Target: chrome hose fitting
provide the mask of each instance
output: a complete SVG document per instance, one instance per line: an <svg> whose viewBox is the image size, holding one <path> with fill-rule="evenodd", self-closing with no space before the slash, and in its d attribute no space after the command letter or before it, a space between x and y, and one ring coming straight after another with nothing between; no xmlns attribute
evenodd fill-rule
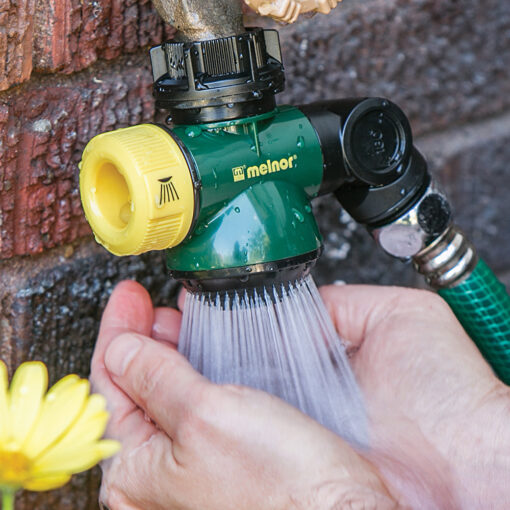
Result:
<svg viewBox="0 0 510 510"><path fill-rule="evenodd" d="M371 229L371 234L386 253L404 260L412 260L417 271L425 276L426 281L432 288L437 289L449 288L458 284L470 275L476 265L478 258L474 247L464 234L451 221L451 211L447 199L435 183L431 183L427 190L414 206L398 219L393 222L380 227Z"/></svg>
<svg viewBox="0 0 510 510"><path fill-rule="evenodd" d="M454 287L469 277L475 268L478 261L478 257L475 248L462 231L456 225L450 225L443 234L432 243L413 257L413 262L416 270L425 276L427 282L433 289L441 289Z"/></svg>
<svg viewBox="0 0 510 510"><path fill-rule="evenodd" d="M433 181L418 201L404 214L394 221L379 227L369 229L370 233L385 252L392 256L405 260L409 260L419 254L438 239L447 229L451 220L451 209L445 196Z"/></svg>

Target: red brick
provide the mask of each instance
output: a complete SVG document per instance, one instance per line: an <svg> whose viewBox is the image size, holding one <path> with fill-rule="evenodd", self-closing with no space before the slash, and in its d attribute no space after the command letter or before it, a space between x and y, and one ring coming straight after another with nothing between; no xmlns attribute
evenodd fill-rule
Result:
<svg viewBox="0 0 510 510"><path fill-rule="evenodd" d="M19 2L5 0L0 5L0 28L0 45L0 68L5 71L1 73L0 90L5 90L10 86L27 80L33 72L53 72L57 71L68 74L88 67L99 59L113 59L123 54L136 52L139 48L157 44L164 38L171 38L174 29L164 25L152 7L150 0L98 0L93 2L77 0L49 0L37 2L34 9L34 0L26 0Z"/></svg>
<svg viewBox="0 0 510 510"><path fill-rule="evenodd" d="M163 39L164 25L155 12L149 0L101 0L94 2L83 2L79 0L51 0L47 2L41 2L37 9L36 17L38 21L34 41L34 70L39 71L53 71L57 70L67 73L86 68L99 59L111 59L125 53L133 52L142 47L159 43ZM174 31L167 26L167 38Z"/></svg>
<svg viewBox="0 0 510 510"><path fill-rule="evenodd" d="M32 70L32 49L35 0L0 0L0 90L4 90L12 84L19 83L28 79Z"/></svg>
<svg viewBox="0 0 510 510"><path fill-rule="evenodd" d="M115 66L97 70L96 76L90 72L81 73L61 83L58 79L49 79L0 96L0 258L39 253L52 247L71 242L90 233L84 218L79 199L77 165L83 148L89 139L100 132L151 120L154 113L150 88L152 84L146 56L129 59L120 59Z"/></svg>

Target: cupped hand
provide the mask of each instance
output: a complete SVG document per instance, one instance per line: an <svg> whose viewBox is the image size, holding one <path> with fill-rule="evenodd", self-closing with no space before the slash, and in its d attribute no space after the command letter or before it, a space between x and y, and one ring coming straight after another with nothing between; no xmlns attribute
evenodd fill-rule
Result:
<svg viewBox="0 0 510 510"><path fill-rule="evenodd" d="M413 508L510 509L510 489L508 485L510 474L510 390L496 378L445 302L432 292L400 288L350 285L324 287L321 292L339 333L347 344L352 366L365 398L372 425L372 448L367 457L377 466L391 485L399 489L402 495Z"/></svg>
<svg viewBox="0 0 510 510"><path fill-rule="evenodd" d="M248 388L214 385L198 374L176 350L181 317L178 311L167 309L154 309L146 291L135 282L124 282L115 289L104 314L92 363L91 380L95 389L107 397L112 413L108 433L123 443L121 454L103 464L103 480L100 499L112 510L312 510L328 510L348 508L387 509L398 507L375 468L341 439L281 400Z"/></svg>

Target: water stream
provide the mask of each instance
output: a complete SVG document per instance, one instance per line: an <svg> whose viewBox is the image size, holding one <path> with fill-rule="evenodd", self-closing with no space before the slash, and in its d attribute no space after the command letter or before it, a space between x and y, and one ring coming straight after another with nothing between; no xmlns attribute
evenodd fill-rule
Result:
<svg viewBox="0 0 510 510"><path fill-rule="evenodd" d="M349 364L344 347L336 332L312 278L309 276L293 283L255 290L243 290L226 293L188 293L185 304L179 348L195 368L213 382L245 385L265 391L284 399L358 447L367 445L367 419L361 394Z"/></svg>

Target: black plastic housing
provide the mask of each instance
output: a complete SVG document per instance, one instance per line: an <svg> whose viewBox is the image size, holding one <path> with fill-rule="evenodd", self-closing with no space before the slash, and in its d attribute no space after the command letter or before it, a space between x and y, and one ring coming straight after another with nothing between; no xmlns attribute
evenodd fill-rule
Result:
<svg viewBox="0 0 510 510"><path fill-rule="evenodd" d="M230 120L262 114L273 110L276 106L274 95L284 89L284 75L278 33L274 30L264 30L256 28L239 35L211 40L188 42L167 42L150 50L154 81L153 89L157 107L169 110L171 119L174 124L201 124Z"/></svg>
<svg viewBox="0 0 510 510"><path fill-rule="evenodd" d="M398 106L384 98L350 98L341 100L326 101L300 107L315 128L324 157L324 176L319 194L334 193L342 205L357 222L373 227L392 221L416 202L424 193L430 181L425 160L413 146L411 129L406 116Z"/></svg>

